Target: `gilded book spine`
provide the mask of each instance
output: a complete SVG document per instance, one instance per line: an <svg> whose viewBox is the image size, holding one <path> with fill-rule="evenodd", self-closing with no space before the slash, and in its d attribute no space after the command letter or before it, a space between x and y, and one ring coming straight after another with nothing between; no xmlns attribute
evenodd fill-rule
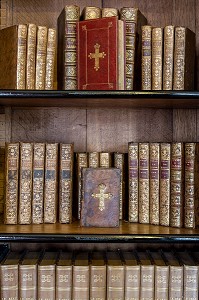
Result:
<svg viewBox="0 0 199 300"><path fill-rule="evenodd" d="M88 166L94 168L100 167L99 166L99 152L89 152L88 155Z"/></svg>
<svg viewBox="0 0 199 300"><path fill-rule="evenodd" d="M17 89L25 89L26 85L26 64L27 46L27 25L20 25L22 24L18 25L18 42L17 61Z"/></svg>
<svg viewBox="0 0 199 300"><path fill-rule="evenodd" d="M184 157L184 145L185 144L176 142L177 143L172 143L171 150L171 197L170 226L173 227L181 227L183 226L183 222L184 200L184 169L183 171L184 163L183 161Z"/></svg>
<svg viewBox="0 0 199 300"><path fill-rule="evenodd" d="M0 214L4 215L3 214L4 210L5 196L5 173L6 175L5 170L5 147L0 147Z"/></svg>
<svg viewBox="0 0 199 300"><path fill-rule="evenodd" d="M47 143L46 146L45 167L45 178L44 199L44 223L56 223L57 217L57 186L58 164L58 143L50 144Z"/></svg>
<svg viewBox="0 0 199 300"><path fill-rule="evenodd" d="M159 173L160 169L159 165L160 157L160 144L158 143L150 143L150 151L149 155L150 159L150 181L149 179L150 185L149 191L150 195L150 224L159 225L159 193L160 189L159 184Z"/></svg>
<svg viewBox="0 0 199 300"><path fill-rule="evenodd" d="M139 265L137 266L125 266L125 298L123 299L127 300L130 299L139 300L140 298L140 267ZM132 297L133 294L133 299Z"/></svg>
<svg viewBox="0 0 199 300"><path fill-rule="evenodd" d="M73 165L74 145L72 144L60 144L60 167L59 188L59 222L62 223L71 223L72 221L72 202L73 180Z"/></svg>
<svg viewBox="0 0 199 300"><path fill-rule="evenodd" d="M26 89L35 89L35 70L36 52L36 42L37 26L34 24L28 24L27 35L27 55L26 74Z"/></svg>
<svg viewBox="0 0 199 300"><path fill-rule="evenodd" d="M117 8L112 8L112 7L110 8L102 8L101 13L102 13L102 17L108 17L115 16L119 16L119 12Z"/></svg>
<svg viewBox="0 0 199 300"><path fill-rule="evenodd" d="M149 223L149 143L139 143L139 222L142 223Z"/></svg>
<svg viewBox="0 0 199 300"><path fill-rule="evenodd" d="M0 268L1 287L1 300L17 300L19 299L18 294L18 264L16 265L1 265Z"/></svg>
<svg viewBox="0 0 199 300"><path fill-rule="evenodd" d="M170 273L169 280L169 299L183 299L183 266L172 266L171 264L169 275Z"/></svg>
<svg viewBox="0 0 199 300"><path fill-rule="evenodd" d="M77 183L78 187L77 190L78 208L77 207L78 215L78 219L80 219L81 210L82 194L82 168L87 168L88 166L88 160L87 153L77 153Z"/></svg>
<svg viewBox="0 0 199 300"><path fill-rule="evenodd" d="M198 266L194 266L184 265L184 292L183 299L187 299L198 300L198 285L199 273Z"/></svg>
<svg viewBox="0 0 199 300"><path fill-rule="evenodd" d="M47 40L47 27L43 26L38 26L37 35L37 40L36 59L36 76L35 89L38 90L44 90L45 88L45 80L46 62L46 58Z"/></svg>
<svg viewBox="0 0 199 300"><path fill-rule="evenodd" d="M56 47L56 29L52 28L48 28L47 41L46 62L45 81L45 90L52 90L54 89L55 65Z"/></svg>
<svg viewBox="0 0 199 300"><path fill-rule="evenodd" d="M174 50L174 27L173 25L169 25L164 27L164 52L163 71L163 90L172 90L173 86L173 70Z"/></svg>
<svg viewBox="0 0 199 300"><path fill-rule="evenodd" d="M18 210L18 196L19 168L19 143L6 143L5 154L6 169L5 171L6 177L5 198L4 224L17 224Z"/></svg>
<svg viewBox="0 0 199 300"><path fill-rule="evenodd" d="M140 268L141 268L140 283L140 300L149 300L155 299L154 296L155 293L154 288L155 276L154 270L154 266L152 265L141 265Z"/></svg>
<svg viewBox="0 0 199 300"><path fill-rule="evenodd" d="M73 300L84 300L89 299L89 278L90 280L89 271L89 265L87 266L79 266L74 265L73 268Z"/></svg>
<svg viewBox="0 0 199 300"><path fill-rule="evenodd" d="M151 90L152 84L152 77L151 79L152 73L152 69L151 71L152 65L152 48L151 44L152 36L152 27L149 25L146 25L142 26L142 90Z"/></svg>
<svg viewBox="0 0 199 300"><path fill-rule="evenodd" d="M22 300L37 299L37 266L36 264L34 265L19 265L19 297L18 299Z"/></svg>
<svg viewBox="0 0 199 300"><path fill-rule="evenodd" d="M171 160L171 147L170 143L161 143L160 146L160 225L169 226L170 220L170 174L171 170L170 166Z"/></svg>
<svg viewBox="0 0 199 300"><path fill-rule="evenodd" d="M123 209L125 205L124 206L125 196L125 182L124 178L125 166L125 160L124 153L119 153L115 152L114 155L114 167L120 169L121 173L120 191L120 195L119 210L119 219L122 220L124 215L124 209Z"/></svg>
<svg viewBox="0 0 199 300"><path fill-rule="evenodd" d="M109 168L112 166L112 154L109 152L100 152L100 167Z"/></svg>
<svg viewBox="0 0 199 300"><path fill-rule="evenodd" d="M82 14L83 20L94 19L101 18L101 8L93 6L86 6L83 11Z"/></svg>
<svg viewBox="0 0 199 300"><path fill-rule="evenodd" d="M106 267L105 265L101 266L96 266L91 264L90 269L90 297L89 299L97 300L98 299L102 300L106 300Z"/></svg>
<svg viewBox="0 0 199 300"><path fill-rule="evenodd" d="M185 43L186 29L183 27L176 27L175 30L175 36L174 63L174 75L173 90L184 90L184 79L185 73L184 75L185 56Z"/></svg>
<svg viewBox="0 0 199 300"><path fill-rule="evenodd" d="M72 299L72 266L68 266L62 265L61 266L57 265L56 268L56 300L67 300Z"/></svg>
<svg viewBox="0 0 199 300"><path fill-rule="evenodd" d="M136 143L130 142L128 146L128 173L129 181L128 179L129 185L129 218L128 216L129 222L138 222L138 204L139 200L138 195L138 143Z"/></svg>
<svg viewBox="0 0 199 300"><path fill-rule="evenodd" d="M38 292L37 294L38 300L55 299L55 265L49 265L43 266L45 265L40 266L39 264L38 269Z"/></svg>
<svg viewBox="0 0 199 300"><path fill-rule="evenodd" d="M162 88L162 70L163 50L163 29L161 28L153 28L152 31L152 90L161 90Z"/></svg>
<svg viewBox="0 0 199 300"><path fill-rule="evenodd" d="M135 55L136 35L136 28L138 12L138 8L130 7L123 7L120 12L121 18L122 21L123 19L126 23L126 72L125 70L126 76L126 89L129 90L133 90L134 84L134 69Z"/></svg>
<svg viewBox="0 0 199 300"><path fill-rule="evenodd" d="M33 145L30 143L20 143L20 170L19 191L19 207L18 220L19 224L30 224L32 220L32 174L33 152Z"/></svg>
<svg viewBox="0 0 199 300"><path fill-rule="evenodd" d="M38 224L43 223L43 216L44 188L44 172L45 148L45 144L43 143L34 143L33 146L33 189L32 210L32 223L34 224Z"/></svg>

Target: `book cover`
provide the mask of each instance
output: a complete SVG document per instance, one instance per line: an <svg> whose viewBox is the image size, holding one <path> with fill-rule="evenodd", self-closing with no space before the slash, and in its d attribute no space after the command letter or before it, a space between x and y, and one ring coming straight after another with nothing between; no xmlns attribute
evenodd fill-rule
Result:
<svg viewBox="0 0 199 300"><path fill-rule="evenodd" d="M82 178L83 186L82 195L81 220L81 226L106 227L119 227L119 207L120 189L120 185L121 177L120 170L115 168L84 168L82 171Z"/></svg>
<svg viewBox="0 0 199 300"><path fill-rule="evenodd" d="M91 253L90 262L90 299L95 299L99 298L102 300L106 300L106 266L105 255L103 251L94 251Z"/></svg>
<svg viewBox="0 0 199 300"><path fill-rule="evenodd" d="M0 31L0 73L5 75L0 77L0 89L25 89L25 80L26 62L27 40L27 25L20 24L5 28Z"/></svg>
<svg viewBox="0 0 199 300"><path fill-rule="evenodd" d="M76 208L77 213L76 214L74 213L75 216L77 214L78 219L80 219L81 208L82 198L82 168L87 168L88 166L88 154L85 152L78 152L80 153L76 153L76 176L77 194L77 210Z"/></svg>
<svg viewBox="0 0 199 300"><path fill-rule="evenodd" d="M163 68L163 90L172 90L173 88L173 71L174 51L174 33L175 27L173 25L169 25L164 27L164 42L163 40L164 47Z"/></svg>
<svg viewBox="0 0 199 300"><path fill-rule="evenodd" d="M45 69L46 67L45 74L45 90L52 90L54 89L55 75L55 68L56 50L56 29L52 28L48 28L47 36L47 40L46 59L46 64Z"/></svg>
<svg viewBox="0 0 199 300"><path fill-rule="evenodd" d="M31 89L29 90L35 89L35 71L36 53L36 44L37 26L34 24L28 24L27 27L27 54L26 73L26 89Z"/></svg>
<svg viewBox="0 0 199 300"><path fill-rule="evenodd" d="M6 176L5 169L5 147L1 147L0 145L0 214L2 217L4 212L5 196L5 180Z"/></svg>
<svg viewBox="0 0 199 300"><path fill-rule="evenodd" d="M156 27L152 29L152 90L162 90L162 76L163 56L163 28L157 27Z"/></svg>
<svg viewBox="0 0 199 300"><path fill-rule="evenodd" d="M89 299L89 290L90 282L89 257L89 253L87 252L78 252L80 253L76 253L74 260L73 269L73 281L72 290L73 288L72 294L73 300L85 299Z"/></svg>
<svg viewBox="0 0 199 300"><path fill-rule="evenodd" d="M93 19L77 22L77 46L78 78L78 90L118 90L118 66L117 62L118 58L118 17L114 17L105 18Z"/></svg>
<svg viewBox="0 0 199 300"><path fill-rule="evenodd" d="M151 90L152 86L152 26L148 25L143 25L145 26L142 26L142 68L142 90Z"/></svg>
<svg viewBox="0 0 199 300"><path fill-rule="evenodd" d="M120 215L119 217L121 221L124 217L125 219L125 176L126 158L124 153L114 152L114 167L120 169L121 173L121 177L120 198Z"/></svg>

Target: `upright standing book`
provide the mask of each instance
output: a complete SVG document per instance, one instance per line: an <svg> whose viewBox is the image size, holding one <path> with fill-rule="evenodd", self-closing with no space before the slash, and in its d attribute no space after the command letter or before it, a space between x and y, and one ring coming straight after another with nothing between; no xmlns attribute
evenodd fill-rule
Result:
<svg viewBox="0 0 199 300"><path fill-rule="evenodd" d="M103 251L94 251L91 253L90 262L90 299L95 299L100 298L101 300L105 300L106 298L106 266L105 255Z"/></svg>
<svg viewBox="0 0 199 300"><path fill-rule="evenodd" d="M89 289L90 283L89 256L88 252L80 252L75 255L75 257L73 265L73 279L72 290L73 288L72 294L73 300L85 299L89 299Z"/></svg>
<svg viewBox="0 0 199 300"><path fill-rule="evenodd" d="M35 71L36 53L36 44L37 26L34 24L28 24L27 27L27 54L26 73L26 89L35 89Z"/></svg>

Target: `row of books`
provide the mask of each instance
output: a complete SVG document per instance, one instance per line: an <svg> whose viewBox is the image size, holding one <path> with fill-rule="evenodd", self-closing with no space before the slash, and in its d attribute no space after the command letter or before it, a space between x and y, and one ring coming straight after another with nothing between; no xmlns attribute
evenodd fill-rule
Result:
<svg viewBox="0 0 199 300"><path fill-rule="evenodd" d="M80 7L75 5L66 5L58 18L58 89L101 90L112 90L116 89L125 90L173 90L189 90L194 89L195 34L192 31L185 27L180 26L176 27L170 25L163 28L147 25L147 18L135 7L124 7L119 10L114 8L85 7L80 15Z"/></svg>
<svg viewBox="0 0 199 300"><path fill-rule="evenodd" d="M94 299L133 299L137 300L152 299L198 299L199 283L198 284L199 272L199 254L197 251L189 253L188 251L155 250L113 251L107 251L79 252L75 253L60 251L48 251L42 250L40 251L10 252L4 257L0 266L1 294L1 299Z"/></svg>
<svg viewBox="0 0 199 300"><path fill-rule="evenodd" d="M0 89L6 89L51 90L55 89L55 72L56 70L55 63L57 44L56 29L52 28L48 28L45 26L39 26L32 24L21 24L8 27L0 30L0 72L5 75L0 77Z"/></svg>

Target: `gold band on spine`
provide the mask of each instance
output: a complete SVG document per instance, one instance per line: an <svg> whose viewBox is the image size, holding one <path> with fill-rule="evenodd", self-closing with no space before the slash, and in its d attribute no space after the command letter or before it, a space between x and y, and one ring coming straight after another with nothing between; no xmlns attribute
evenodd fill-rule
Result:
<svg viewBox="0 0 199 300"><path fill-rule="evenodd" d="M152 84L151 70L152 56L151 41L152 27L148 25L144 25L146 26L142 26L142 90L151 90Z"/></svg>
<svg viewBox="0 0 199 300"><path fill-rule="evenodd" d="M163 28L153 28L152 31L152 90L162 90L162 70L163 50Z"/></svg>
<svg viewBox="0 0 199 300"><path fill-rule="evenodd" d="M169 25L164 28L164 53L163 72L163 90L172 90L173 86L173 69L174 49L174 27L173 25Z"/></svg>

